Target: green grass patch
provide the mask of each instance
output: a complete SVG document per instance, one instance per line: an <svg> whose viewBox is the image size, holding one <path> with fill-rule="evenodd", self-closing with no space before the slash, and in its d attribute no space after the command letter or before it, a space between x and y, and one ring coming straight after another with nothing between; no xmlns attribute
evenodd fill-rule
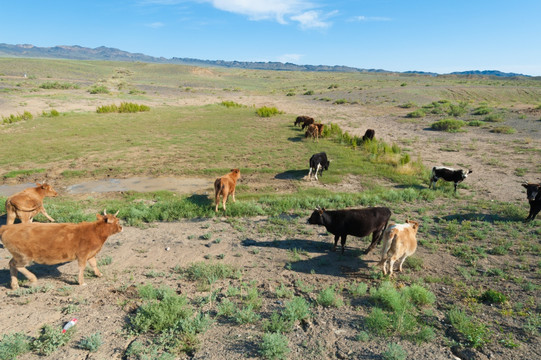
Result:
<svg viewBox="0 0 541 360"><path fill-rule="evenodd" d="M78 89L79 87L78 85L70 83L63 83L55 81L56 82L46 82L40 85L39 88L44 89L67 90L72 89Z"/></svg>
<svg viewBox="0 0 541 360"><path fill-rule="evenodd" d="M46 169L40 168L36 169L16 170L15 170L4 174L3 177L6 178L15 178L19 176L28 176L36 174L44 173Z"/></svg>
<svg viewBox="0 0 541 360"><path fill-rule="evenodd" d="M256 109L256 114L260 117L269 117L281 114L283 112L279 111L276 107L271 107L263 106L263 107Z"/></svg>
<svg viewBox="0 0 541 360"><path fill-rule="evenodd" d="M457 132L466 124L464 121L456 119L452 119L448 118L450 119L444 119L437 121L431 125L431 128L435 130L442 131L453 132Z"/></svg>
<svg viewBox="0 0 541 360"><path fill-rule="evenodd" d="M9 124L14 123L25 120L31 120L33 119L33 115L29 112L25 110L23 114L16 114L18 115L10 114L10 115L6 117L2 116L2 124Z"/></svg>
<svg viewBox="0 0 541 360"><path fill-rule="evenodd" d="M490 128L490 132L494 133L505 134L512 134L516 132L516 129L513 128L509 126L498 126L491 129Z"/></svg>

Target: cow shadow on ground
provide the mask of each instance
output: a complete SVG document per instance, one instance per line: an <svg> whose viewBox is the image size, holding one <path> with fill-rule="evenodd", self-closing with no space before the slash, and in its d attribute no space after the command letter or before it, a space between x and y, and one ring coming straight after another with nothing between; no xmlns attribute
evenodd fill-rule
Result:
<svg viewBox="0 0 541 360"><path fill-rule="evenodd" d="M291 142L301 142L304 137L304 135L298 135L300 136L293 137L289 137L287 140Z"/></svg>
<svg viewBox="0 0 541 360"><path fill-rule="evenodd" d="M401 185L395 185L394 188L399 189L406 189L411 188L419 190L428 189L428 187L426 186L421 185L417 184L413 184L407 185L408 184L403 184Z"/></svg>
<svg viewBox="0 0 541 360"><path fill-rule="evenodd" d="M194 194L186 198L186 201L197 206L202 207L211 207L213 206L213 202L209 197L208 195L198 194Z"/></svg>
<svg viewBox="0 0 541 360"><path fill-rule="evenodd" d="M25 268L36 276L38 280L38 285L43 285L42 280L53 278L58 278L61 276L61 272L57 269L61 266L65 264L64 263L60 264L52 265L48 265L34 264ZM8 289L10 285L11 279L9 268L5 269L0 269L0 286L8 287ZM76 278L72 281L66 282L66 285L76 285L77 283ZM27 278L19 272L18 277L19 281L22 280L27 280Z"/></svg>
<svg viewBox="0 0 541 360"><path fill-rule="evenodd" d="M341 254L340 245L334 253L332 250L333 242L324 242L295 238L282 240L264 241L258 241L248 238L241 242L244 247L269 247L286 250L290 251L289 260L285 266L288 270L308 274L320 274L343 277L369 277L369 269L378 262L359 258L363 253L361 249L346 246L344 254Z"/></svg>
<svg viewBox="0 0 541 360"><path fill-rule="evenodd" d="M307 170L289 170L275 175L275 179L286 180L300 180L304 178L307 174Z"/></svg>
<svg viewBox="0 0 541 360"><path fill-rule="evenodd" d="M464 221L480 221L492 223L497 222L518 222L523 221L523 218L518 215L511 215L507 216L498 214L474 213L468 213L466 214L454 214L441 217L438 219L442 219L446 221L456 221L460 223L460 224Z"/></svg>

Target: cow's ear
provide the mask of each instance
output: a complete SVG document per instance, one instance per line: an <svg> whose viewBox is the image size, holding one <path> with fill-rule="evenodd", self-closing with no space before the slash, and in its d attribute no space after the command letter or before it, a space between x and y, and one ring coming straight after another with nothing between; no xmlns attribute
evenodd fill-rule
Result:
<svg viewBox="0 0 541 360"><path fill-rule="evenodd" d="M528 185L529 184L525 183L520 184L525 188L529 187L528 186Z"/></svg>
<svg viewBox="0 0 541 360"><path fill-rule="evenodd" d="M103 216L100 214L96 214L96 218L99 220L102 220Z"/></svg>

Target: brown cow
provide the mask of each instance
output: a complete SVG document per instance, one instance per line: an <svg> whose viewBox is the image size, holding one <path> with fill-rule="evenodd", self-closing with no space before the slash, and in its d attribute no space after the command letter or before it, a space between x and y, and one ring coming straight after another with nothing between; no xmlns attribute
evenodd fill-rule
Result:
<svg viewBox="0 0 541 360"><path fill-rule="evenodd" d="M389 276L392 276L394 263L400 259L398 271L402 271L402 266L406 258L411 255L416 251L417 245L416 235L419 227L419 223L407 219L405 224L392 224L386 229L383 235L383 245L381 259L379 263L382 267L384 275L387 275L387 264L389 264Z"/></svg>
<svg viewBox="0 0 541 360"><path fill-rule="evenodd" d="M48 215L43 205L43 201L44 197L56 197L58 194L51 186L45 183L41 184L37 183L35 188L28 188L11 196L7 199L5 204L7 215L7 219L6 224L9 225L14 223L16 218L20 219L22 223L28 223L33 221L33 217L40 213L40 212L47 217L49 221L54 222L55 220Z"/></svg>
<svg viewBox="0 0 541 360"><path fill-rule="evenodd" d="M318 134L321 138L324 128L324 124L320 123L315 123L313 124L317 127L318 131Z"/></svg>
<svg viewBox="0 0 541 360"><path fill-rule="evenodd" d="M232 169L231 172L221 177L216 179L214 184L215 194L215 210L217 213L220 199L220 196L224 197L222 202L224 211L226 210L226 202L229 196L232 195L233 202L236 202L235 197L235 193L236 183L240 176L240 169Z"/></svg>
<svg viewBox="0 0 541 360"><path fill-rule="evenodd" d="M316 140L318 140L319 133L318 128L315 124L310 124L307 129L305 133L305 138L311 137L312 138Z"/></svg>
<svg viewBox="0 0 541 360"><path fill-rule="evenodd" d="M97 214L97 221L93 222L71 223L58 223L54 224L44 223L32 223L7 225L0 227L0 238L5 248L14 256L10 261L11 289L19 288L17 277L18 270L29 280L32 285L37 282L36 276L25 268L32 262L48 265L52 265L77 260L79 269L78 279L79 285L84 285L84 272L87 260L92 267L96 276L101 277L101 273L97 267L96 256L109 236L123 230L116 215L107 214L105 210L103 215Z"/></svg>
<svg viewBox="0 0 541 360"><path fill-rule="evenodd" d="M304 129L304 128L309 126L309 125L314 123L315 121L312 117L304 116L303 117L303 122L301 128L303 131Z"/></svg>
<svg viewBox="0 0 541 360"><path fill-rule="evenodd" d="M301 124L305 126L307 126L304 124L309 124L314 122L314 119L311 117L303 115L297 117L294 123L294 126L296 126Z"/></svg>

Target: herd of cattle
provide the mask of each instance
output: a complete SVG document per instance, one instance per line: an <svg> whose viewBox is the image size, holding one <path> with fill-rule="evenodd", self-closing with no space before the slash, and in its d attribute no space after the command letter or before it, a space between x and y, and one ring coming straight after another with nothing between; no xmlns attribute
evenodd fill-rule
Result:
<svg viewBox="0 0 541 360"><path fill-rule="evenodd" d="M96 256L109 236L123 231L116 214L96 214L97 220L93 222L71 223L33 223L33 218L40 212L50 221L55 222L53 218L48 215L43 205L44 198L59 195L49 184L39 184L35 187L26 189L9 197L5 205L7 216L6 225L0 227L0 240L13 257L9 262L12 289L18 289L17 273L21 272L33 286L37 281L37 277L26 268L32 262L48 265L52 265L77 260L79 268L78 283L84 285L84 271L88 261L97 277L102 275L97 266ZM362 237L372 235L372 240L365 253L372 251L383 240L380 265L384 274L392 275L394 263L399 260L399 272L406 258L414 253L417 247L416 234L419 227L419 222L408 220L403 224L390 224L391 210L385 207L372 207L362 209L328 210L317 208L308 219L308 224L324 226L328 232L334 235L334 252L341 238L341 250L343 254L347 235ZM223 209L226 210L226 201L230 195L235 203L235 190L237 181L240 177L240 169L232 169L230 173L216 179L214 183L215 197L215 209L217 213L221 196ZM454 183L455 193L459 183L466 179L471 170L457 170L445 167L432 167L429 189L440 179ZM541 183L522 184L526 189L531 211L525 221L532 221L541 210ZM325 152L313 154L309 160L309 181L313 175L318 181L318 175L329 168L330 163ZM313 118L306 116L298 116L293 125L302 125L302 129L307 128L306 137L311 136L316 139L321 135L324 125L315 123ZM363 141L373 140L375 133L373 129L367 129ZM21 224L15 224L16 217L20 219Z"/></svg>

